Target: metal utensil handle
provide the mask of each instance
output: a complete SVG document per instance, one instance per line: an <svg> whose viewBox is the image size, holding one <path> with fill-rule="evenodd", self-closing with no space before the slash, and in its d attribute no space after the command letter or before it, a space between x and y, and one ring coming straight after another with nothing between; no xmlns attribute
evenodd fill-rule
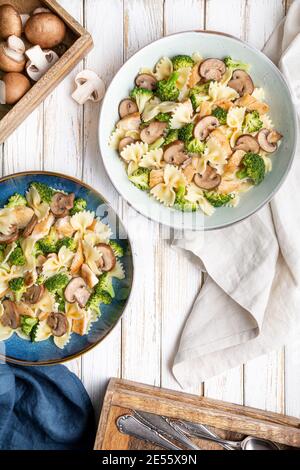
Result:
<svg viewBox="0 0 300 470"><path fill-rule="evenodd" d="M118 428L121 433L129 435L136 438L144 440L153 444L158 445L163 448L169 450L183 450L174 444L166 438L147 426L141 422L136 418L130 415L124 415L117 418L116 424Z"/></svg>
<svg viewBox="0 0 300 470"><path fill-rule="evenodd" d="M220 437L204 425L203 424L195 423L188 422L183 420L177 420L179 421L170 420L172 421L171 426L174 422L181 430L182 432L186 432L189 435L193 435L196 437L202 437L204 432L204 434L206 434L211 437L215 438L219 438ZM227 450L236 450L236 448L231 446L228 444L220 444L221 446Z"/></svg>

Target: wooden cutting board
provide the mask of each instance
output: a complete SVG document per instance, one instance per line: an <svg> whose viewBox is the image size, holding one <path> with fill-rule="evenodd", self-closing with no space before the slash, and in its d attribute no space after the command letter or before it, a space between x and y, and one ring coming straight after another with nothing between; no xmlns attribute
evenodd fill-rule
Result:
<svg viewBox="0 0 300 470"><path fill-rule="evenodd" d="M178 418L207 425L223 438L237 440L250 435L269 439L285 446L300 447L300 420L295 418L279 414L205 398L166 389L159 388L121 379L111 379L106 392L95 443L95 450L120 450L157 449L153 446L143 441L130 437L119 432L116 426L116 421L119 416L132 413L132 410L144 411L174 418ZM219 445L198 439L194 439L201 449L217 450L222 448Z"/></svg>

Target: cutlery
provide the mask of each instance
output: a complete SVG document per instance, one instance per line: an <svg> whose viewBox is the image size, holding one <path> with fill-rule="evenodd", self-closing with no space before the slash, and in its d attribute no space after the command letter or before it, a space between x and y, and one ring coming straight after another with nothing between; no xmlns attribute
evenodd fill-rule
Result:
<svg viewBox="0 0 300 470"><path fill-rule="evenodd" d="M135 417L130 415L124 415L117 418L116 424L120 432L151 443L159 446L165 449L170 450L183 450L177 446L172 442L158 432L143 423Z"/></svg>
<svg viewBox="0 0 300 470"><path fill-rule="evenodd" d="M188 433L188 435L193 435L200 438L218 443L229 450L281 450L276 444L271 441L266 439L249 436L240 441L234 441L222 439L207 429L205 426L187 422L185 421L180 421L170 420L170 424L177 430Z"/></svg>
<svg viewBox="0 0 300 470"><path fill-rule="evenodd" d="M182 430L176 429L172 426L170 424L167 418L156 414L139 411L134 411L134 416L146 425L150 427L155 431L161 434L170 439L174 439L185 446L188 450L201 450L197 445L192 442Z"/></svg>

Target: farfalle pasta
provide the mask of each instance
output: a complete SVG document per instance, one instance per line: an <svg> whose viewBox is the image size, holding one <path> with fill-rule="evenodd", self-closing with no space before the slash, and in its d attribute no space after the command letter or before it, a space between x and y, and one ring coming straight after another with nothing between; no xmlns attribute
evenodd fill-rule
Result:
<svg viewBox="0 0 300 470"><path fill-rule="evenodd" d="M64 348L71 340L72 334L86 335L101 314L101 304L110 304L115 296L114 279L125 279L125 272L120 259L124 254L121 246L110 238L112 234L110 227L97 218L94 212L87 209L87 203L84 199L76 198L74 193L67 193L47 186L41 183L33 182L24 196L20 194L12 195L0 212L0 341L9 340L15 333L23 340L35 342L50 340L59 348Z"/></svg>
<svg viewBox="0 0 300 470"><path fill-rule="evenodd" d="M110 137L109 145L118 152L125 166L129 181L164 205L178 210L187 211L201 210L206 215L212 215L215 209L223 206L236 207L240 200L239 195L261 183L268 172L272 170L272 157L283 137L274 127L269 112L269 106L266 102L264 89L253 82L250 72L250 65L229 57L221 58L204 58L204 54L195 52L190 55L164 56L151 68L141 68L135 79L134 87L119 105L119 119Z"/></svg>

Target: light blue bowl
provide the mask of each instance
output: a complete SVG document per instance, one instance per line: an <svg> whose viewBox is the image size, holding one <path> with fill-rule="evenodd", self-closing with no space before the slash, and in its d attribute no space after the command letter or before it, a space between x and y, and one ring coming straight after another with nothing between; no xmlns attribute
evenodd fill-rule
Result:
<svg viewBox="0 0 300 470"><path fill-rule="evenodd" d="M296 146L296 115L288 87L283 77L275 65L262 53L253 47L238 39L221 33L211 32L193 31L180 33L168 36L153 42L136 53L121 67L110 84L103 102L99 125L99 137L101 152L104 164L112 183L126 201L142 214L158 222L177 228L200 230L208 230L222 228L241 221L258 210L272 198L284 180L291 166ZM265 88L266 101L270 106L270 114L276 128L284 137L278 151L272 154L273 170L269 173L261 184L241 196L240 204L235 208L218 208L211 217L203 216L201 212L193 213L182 213L174 209L165 207L130 183L118 154L108 146L108 140L112 130L118 120L118 106L120 101L128 95L133 86L135 77L141 67L152 67L163 56L171 57L177 54L190 54L198 50L203 57L211 57L222 58L228 55L240 60L251 64L251 75L256 86Z"/></svg>
<svg viewBox="0 0 300 470"><path fill-rule="evenodd" d="M102 314L98 321L93 324L88 335L82 336L73 333L70 341L63 350L56 347L52 338L42 342L34 343L21 339L15 333L10 339L0 342L0 356L9 362L26 365L46 365L60 363L74 358L88 351L104 339L120 319L125 308L131 291L133 279L133 261L130 243L123 225L119 218L110 206L100 194L87 185L74 178L50 172L27 172L7 176L7 177L0 179L0 208L5 204L9 196L16 192L24 194L31 182L36 181L46 184L56 189L68 192L74 192L76 197L81 197L87 200L87 209L96 212L103 222L109 224L113 232L112 238L122 245L125 255L121 259L126 275L124 280L113 279L116 296L110 305L101 305Z"/></svg>

